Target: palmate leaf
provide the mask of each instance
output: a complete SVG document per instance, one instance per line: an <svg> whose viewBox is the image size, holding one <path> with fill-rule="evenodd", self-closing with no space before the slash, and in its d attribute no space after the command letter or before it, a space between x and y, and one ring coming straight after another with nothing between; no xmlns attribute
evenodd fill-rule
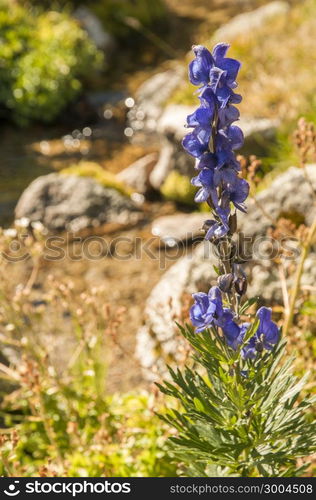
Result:
<svg viewBox="0 0 316 500"><path fill-rule="evenodd" d="M239 350L238 355L223 342L218 333L212 329L196 335L190 327L184 327L182 333L196 351L194 357L197 364L194 371L188 367L183 370L169 369L172 382L166 381L159 386L162 391L180 402L183 409L169 411L163 419L178 430L178 435L172 438L172 451L189 467L191 460L199 464L198 470L207 476L207 467L212 464L225 470L230 475L262 475L266 476L300 474L304 473L305 467L296 467L296 457L310 455L316 448L316 427L306 420L306 412L314 403L316 398L300 398L300 393L306 382L307 374L300 380L292 375L293 358L284 359L286 342L282 339L273 351L266 351L253 360L243 360ZM256 331L257 326L255 322L250 334Z"/></svg>

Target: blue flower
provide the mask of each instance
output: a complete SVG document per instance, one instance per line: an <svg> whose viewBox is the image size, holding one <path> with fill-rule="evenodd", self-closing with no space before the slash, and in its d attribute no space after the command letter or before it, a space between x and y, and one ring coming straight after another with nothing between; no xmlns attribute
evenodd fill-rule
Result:
<svg viewBox="0 0 316 500"><path fill-rule="evenodd" d="M196 177L192 178L191 183L195 186L200 187L199 191L195 194L195 202L204 202L211 198L215 206L218 202L216 187L214 184L214 173L213 169L203 168Z"/></svg>
<svg viewBox="0 0 316 500"><path fill-rule="evenodd" d="M234 122L238 120L240 115L239 111L236 107L231 105L227 105L227 106L218 110L218 125L220 129L230 125Z"/></svg>
<svg viewBox="0 0 316 500"><path fill-rule="evenodd" d="M270 308L262 307L257 311L256 315L260 320L258 329L254 335L250 339L246 346L243 349L243 357L246 359L251 359L255 358L258 352L262 352L264 349L268 350L272 350L274 345L278 342L280 333L278 326L271 320L272 312Z"/></svg>
<svg viewBox="0 0 316 500"><path fill-rule="evenodd" d="M212 55L207 48L201 45L193 46L193 51L195 55L195 59L189 64L189 78L192 84L205 86L209 84L214 92L221 91L222 95L224 89L230 90L237 86L236 81L237 75L241 65L240 62L234 59L225 57L225 56L230 44L224 43L219 43L214 47Z"/></svg>
<svg viewBox="0 0 316 500"><path fill-rule="evenodd" d="M213 178L213 182L216 186L220 186L222 190L222 206L228 207L230 202L232 202L236 208L246 213L246 208L244 202L248 196L249 192L249 186L248 182L244 179L238 177L235 171L229 168L225 168L219 169L221 170L216 169Z"/></svg>
<svg viewBox="0 0 316 500"><path fill-rule="evenodd" d="M248 196L249 192L249 186L248 182L244 179L240 178L237 177L235 184L230 188L230 191L229 198L236 208L243 212L246 212L246 208L244 204L244 202Z"/></svg>
<svg viewBox="0 0 316 500"><path fill-rule="evenodd" d="M240 66L239 61L225 56L230 44L218 43L211 52L201 45L193 47L195 57L189 66L189 76L191 83L200 87L199 92L200 106L188 116L186 126L194 129L183 138L183 148L196 159L195 167L199 172L192 180L192 184L199 188L194 201L208 203L211 208L213 218L204 222L205 236L206 240L215 240L224 237L234 230L230 226L232 205L236 209L246 212L245 202L249 193L249 183L239 176L240 164L233 152L244 144L243 130L232 124L239 119L239 110L233 105L241 102L241 96L233 92L237 85L236 80ZM195 302L190 311L191 320L197 332L213 326L221 328L228 345L235 350L243 343L245 336L251 325L247 323L238 324L234 312L223 306L220 287L212 287L208 293L198 293L193 295ZM242 348L242 354L245 359L253 359L264 349L271 350L279 338L279 329L271 319L271 309L263 307L258 310L259 325L257 330ZM218 282L226 293L230 293L232 284L240 297L245 291L247 282L245 275L239 276L234 262L231 273L224 275L225 280L219 278Z"/></svg>
<svg viewBox="0 0 316 500"><path fill-rule="evenodd" d="M273 346L278 342L279 336L279 329L275 323L271 319L271 309L264 307L262 307L258 310L256 316L260 319L258 330L249 340L242 350L243 359L253 359L257 356L258 352L262 352L264 349L268 350L272 350ZM249 323L244 323L237 325L233 320L226 323L223 327L223 331L228 345L236 350L243 341L246 333L252 325Z"/></svg>
<svg viewBox="0 0 316 500"><path fill-rule="evenodd" d="M206 107L200 106L196 111L187 117L187 127L195 127L200 126L204 128L209 127L210 127L214 116L214 111L210 107Z"/></svg>
<svg viewBox="0 0 316 500"><path fill-rule="evenodd" d="M229 226L226 224L219 221L211 220L212 221L207 221L205 222L212 223L207 231L205 237L206 240L210 240L214 238L215 240L219 239L223 237L227 234L229 230Z"/></svg>
<svg viewBox="0 0 316 500"><path fill-rule="evenodd" d="M194 85L206 85L209 81L209 73L214 61L212 56L208 49L201 45L197 45L192 47L193 51L195 55L195 59L190 63L189 68L189 76L190 82Z"/></svg>
<svg viewBox="0 0 316 500"><path fill-rule="evenodd" d="M244 142L244 138L242 130L238 126L230 125L224 129L220 129L218 132L217 145L216 149L221 150L233 150L241 148Z"/></svg>
<svg viewBox="0 0 316 500"><path fill-rule="evenodd" d="M211 134L211 130L208 128L204 128L199 126L194 129L192 133L186 135L183 140L182 144L184 148L188 153L194 157L198 158L204 154L208 149Z"/></svg>
<svg viewBox="0 0 316 500"><path fill-rule="evenodd" d="M238 325L233 321L231 321L224 326L223 331L227 344L235 350L237 350L239 346L242 342L245 334L249 327L250 327L250 323L244 323L240 325Z"/></svg>
<svg viewBox="0 0 316 500"><path fill-rule="evenodd" d="M213 48L212 54L216 67L220 68L221 70L225 72L225 76L226 84L232 88L236 88L236 80L238 72L241 66L240 62L234 59L225 57L226 53L230 46L228 43L219 43Z"/></svg>
<svg viewBox="0 0 316 500"><path fill-rule="evenodd" d="M190 310L190 318L192 323L196 328L196 332L200 332L211 326L215 323L216 319L221 317L223 314L223 308L221 295L220 291L218 287L214 286L209 290L208 294L200 292L192 295L195 300L194 304Z"/></svg>
<svg viewBox="0 0 316 500"><path fill-rule="evenodd" d="M273 345L277 343L279 338L279 329L277 325L271 320L272 312L271 308L261 307L256 314L260 321L258 329L256 333L258 337L263 343L264 348L268 350L272 349Z"/></svg>
<svg viewBox="0 0 316 500"><path fill-rule="evenodd" d="M197 160L195 167L197 170L201 170L205 168L214 169L217 167L217 158L215 154L214 153L206 152Z"/></svg>
<svg viewBox="0 0 316 500"><path fill-rule="evenodd" d="M242 355L244 359L254 359L257 355L257 354L260 349L256 336L253 336L249 341L246 346L242 349Z"/></svg>

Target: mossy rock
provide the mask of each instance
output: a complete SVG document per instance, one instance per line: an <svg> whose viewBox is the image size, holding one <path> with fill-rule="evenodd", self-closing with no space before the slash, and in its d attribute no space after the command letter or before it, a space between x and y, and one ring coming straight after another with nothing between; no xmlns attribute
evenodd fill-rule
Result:
<svg viewBox="0 0 316 500"><path fill-rule="evenodd" d="M203 203L197 204L194 200L195 195L197 190L191 183L190 179L187 176L183 175L176 171L172 171L167 177L164 182L160 190L161 193L166 200L174 201L185 205L194 207L202 212L209 212L210 209L207 203Z"/></svg>
<svg viewBox="0 0 316 500"><path fill-rule="evenodd" d="M94 162L83 161L71 166L61 170L60 174L71 175L75 175L83 177L90 177L94 179L102 185L102 186L114 189L120 193L125 196L130 197L133 191L122 182L118 180L116 176L112 173L104 169L98 164Z"/></svg>
<svg viewBox="0 0 316 500"><path fill-rule="evenodd" d="M161 193L165 199L185 204L190 206L194 205L194 197L196 192L196 188L192 185L189 178L183 175L176 171L172 171L167 177L164 182L160 189Z"/></svg>

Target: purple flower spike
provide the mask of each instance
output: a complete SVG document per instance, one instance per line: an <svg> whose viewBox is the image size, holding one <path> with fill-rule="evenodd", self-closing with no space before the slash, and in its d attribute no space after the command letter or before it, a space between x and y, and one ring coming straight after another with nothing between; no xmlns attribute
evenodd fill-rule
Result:
<svg viewBox="0 0 316 500"><path fill-rule="evenodd" d="M240 164L235 157L235 150L241 148L244 142L242 130L234 124L239 118L239 110L233 105L241 102L241 96L233 92L237 85L236 80L241 64L236 60L225 56L230 46L226 43L218 43L211 52L201 45L193 47L195 57L189 66L189 77L192 84L200 86L199 93L200 106L188 116L186 126L194 129L183 138L183 148L196 159L195 169L199 172L191 181L198 189L194 200L199 203L207 202L211 208L213 218L205 221L203 228L205 232L205 239L215 242L220 239L229 242L234 231L235 210L246 212L245 202L249 193L249 183L239 176ZM235 314L231 309L223 306L221 293L233 294L233 288L239 299L245 294L247 285L246 276L239 276L236 264L232 258L225 275L220 275L218 279L220 287L212 287L208 293L198 293L193 295L195 302L190 311L191 321L196 328L196 332L200 332L210 327L221 328L227 343L232 349L237 350L251 325L247 323L238 324ZM250 338L242 349L243 359L254 359L260 351L272 349L279 339L279 329L271 319L271 310L262 306L256 314L260 321L257 332Z"/></svg>

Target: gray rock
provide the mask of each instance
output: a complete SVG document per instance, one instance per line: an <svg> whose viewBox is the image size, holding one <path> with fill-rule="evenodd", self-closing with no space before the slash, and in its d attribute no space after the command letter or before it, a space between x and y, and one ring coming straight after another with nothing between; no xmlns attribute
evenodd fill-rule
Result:
<svg viewBox="0 0 316 500"><path fill-rule="evenodd" d="M152 291L147 301L145 311L146 324L137 332L136 343L136 355L144 369L145 376L150 379L155 379L155 370L161 374L166 371L166 362L171 359L176 359L180 351L179 346L181 339L177 337L177 328L175 324L175 319L179 318L182 308L182 299L185 293L192 293L208 286L211 280L215 278L215 273L212 267L212 261L215 265L216 259L212 254L212 246L207 242L203 242L192 254L181 258L166 272Z"/></svg>
<svg viewBox="0 0 316 500"><path fill-rule="evenodd" d="M301 169L292 167L276 178L269 187L257 195L257 201L268 216L264 215L262 211L253 200L248 200L248 214L240 214L238 224L240 232L251 238L245 246L247 254L251 260L248 271L255 279L250 280L248 291L249 296L259 295L268 302L282 302L282 290L280 284L280 277L276 269L271 264L270 255L272 248L270 239L265 236L268 228L272 225L271 217L273 221L283 216L292 220L310 226L316 216L316 209L311 188L307 182ZM311 253L305 263L302 285L307 286L315 285L316 278L315 253ZM316 165L307 165L307 173L316 191ZM290 247L298 259L300 252L295 241L292 241ZM285 270L292 264L292 260L284 260ZM287 288L291 289L292 284L291 276L287 281Z"/></svg>
<svg viewBox="0 0 316 500"><path fill-rule="evenodd" d="M274 137L277 129L281 122L277 119L243 117L239 120L238 125L242 129L246 141L250 139L257 134L260 134L264 138L270 139Z"/></svg>
<svg viewBox="0 0 316 500"><path fill-rule="evenodd" d="M134 128L134 123L139 120L139 113L141 113L144 128L150 131L155 131L156 129L157 122L163 111L164 104L175 89L179 86L183 79L185 71L183 66L178 65L173 68L161 73L156 74L144 82L138 89L135 95L136 106L129 112L129 118L131 126Z"/></svg>
<svg viewBox="0 0 316 500"><path fill-rule="evenodd" d="M272 267L270 261L261 261L254 264L251 271L252 279L248 287L247 294L249 297L256 296L260 296L268 305L272 301L275 303L282 303L283 299L283 296L279 273L276 267ZM305 261L304 268L304 273L301 280L301 288L311 289L309 287L315 287L316 277L316 253L312 252ZM287 289L290 290L293 285L293 273L286 279ZM292 261L285 261L284 264L285 272L292 263Z"/></svg>
<svg viewBox="0 0 316 500"><path fill-rule="evenodd" d="M275 220L282 216L311 225L316 213L316 209L314 205L312 192L311 188L307 182L301 169L294 167L290 167L287 171L275 178L268 188L264 190L256 196L257 202L261 205L268 216L265 216L252 198L247 202L248 210L248 214L239 214L238 219L239 230L248 235L255 236L265 234L267 229L271 224L270 218ZM307 173L316 191L316 165L312 164L307 166Z"/></svg>
<svg viewBox="0 0 316 500"><path fill-rule="evenodd" d="M105 31L101 22L97 16L88 8L84 6L81 6L76 9L74 13L74 17L78 20L94 42L97 48L101 49L107 52L111 52L115 49L116 45L115 41L112 35Z"/></svg>
<svg viewBox="0 0 316 500"><path fill-rule="evenodd" d="M113 189L103 187L92 178L63 175L54 173L36 178L22 194L15 209L16 220L26 216L31 222L40 221L48 230L53 232L66 230L74 233L91 227L95 227L106 224L116 224L120 226L124 226L136 223L139 218L140 211L133 202Z"/></svg>
<svg viewBox="0 0 316 500"><path fill-rule="evenodd" d="M230 41L250 30L254 31L258 29L272 18L286 14L289 9L289 4L285 1L273 1L252 11L238 15L225 24L216 31L214 35L214 39L219 41L228 40Z"/></svg>
<svg viewBox="0 0 316 500"><path fill-rule="evenodd" d="M218 264L214 246L204 241L189 255L182 257L166 271L160 281L153 289L148 299L145 310L145 324L137 334L137 344L136 353L144 368L144 375L150 379L154 377L155 368L161 375L166 373L166 362L179 359L181 337L177 336L177 329L174 325L174 320L180 317L184 293L192 293L205 290L216 283L216 276L212 266ZM250 238L247 247L248 261L244 267L249 279L248 297L258 296L270 303L282 302L282 291L278 271L272 266L268 248L271 242L266 236L267 229L273 224L270 218L264 215L252 199L248 201L248 214L239 214L238 219L239 232ZM258 195L257 199L267 214L275 220L281 216L286 216L310 225L316 216L316 211L310 186L307 184L301 169L293 167L276 178L269 187ZM302 281L303 286L314 286L316 279L316 251L311 253L306 261ZM308 175L316 190L316 165L309 165L307 169ZM290 260L284 263L286 267L294 262ZM287 285L289 290L292 283L288 280ZM295 250L295 242L290 246Z"/></svg>
<svg viewBox="0 0 316 500"><path fill-rule="evenodd" d="M158 157L158 153L151 153L141 158L120 172L117 176L117 178L126 184L134 189L139 193L144 194L147 192L150 186L149 182L149 178L150 174L157 162Z"/></svg>
<svg viewBox="0 0 316 500"><path fill-rule="evenodd" d="M160 154L157 162L149 176L149 180L150 184L154 189L159 190L162 185L170 172L173 168L175 164L175 149L173 144L166 139L161 142Z"/></svg>
<svg viewBox="0 0 316 500"><path fill-rule="evenodd" d="M188 133L188 129L185 128L186 120L188 115L194 112L197 106L192 106L173 104L171 104L166 107L157 124L157 130L160 134L168 137L174 141L180 142L186 133ZM197 104L198 106L198 99Z"/></svg>
<svg viewBox="0 0 316 500"><path fill-rule="evenodd" d="M206 213L195 213L187 214L183 213L181 214L169 215L160 217L155 220L152 225L152 234L159 237L162 242L168 246L174 247L180 242L193 240L197 236L201 234L201 229L206 218Z"/></svg>

